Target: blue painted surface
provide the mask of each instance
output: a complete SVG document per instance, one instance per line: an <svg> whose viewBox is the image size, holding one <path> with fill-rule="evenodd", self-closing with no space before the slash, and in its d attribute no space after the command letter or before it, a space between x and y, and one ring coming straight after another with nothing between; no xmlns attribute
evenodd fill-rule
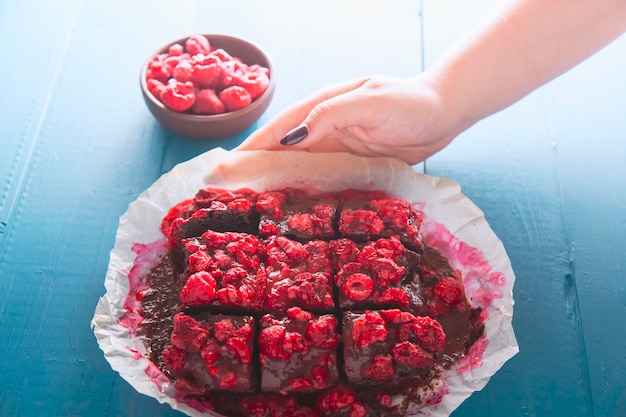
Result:
<svg viewBox="0 0 626 417"><path fill-rule="evenodd" d="M97 300L104 292L103 283L119 217L134 198L170 167L216 146L231 148L282 108L323 85L370 73L410 76L431 63L445 47L494 2L425 2L423 16L418 2L393 0L371 13L373 3L356 2L260 1L66 1L51 2L0 1L0 40L5 51L0 58L0 78L4 80L0 112L0 416L175 416L182 415L140 394L110 370L89 327ZM485 389L465 402L452 416L549 416L626 417L626 336L623 330L626 317L626 165L626 40L622 39L584 64L501 113L477 125L427 163L429 173L458 180L466 194L480 206L509 253L516 275L514 324L521 351L498 372ZM138 87L138 70L149 54L167 41L195 32L222 32L245 36L263 45L274 56L278 83L274 102L255 126L233 137L208 142L181 137L160 127L145 108Z"/></svg>

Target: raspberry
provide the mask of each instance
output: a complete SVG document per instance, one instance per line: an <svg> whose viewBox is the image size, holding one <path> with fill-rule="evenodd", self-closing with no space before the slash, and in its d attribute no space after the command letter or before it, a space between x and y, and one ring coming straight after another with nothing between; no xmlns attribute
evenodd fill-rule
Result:
<svg viewBox="0 0 626 417"><path fill-rule="evenodd" d="M183 83L192 81L193 73L193 67L191 63L186 60L181 60L175 67L172 72L172 75L174 79Z"/></svg>
<svg viewBox="0 0 626 417"><path fill-rule="evenodd" d="M321 394L316 401L316 408L323 413L328 414L333 411L340 410L352 406L356 401L356 395L353 390L343 386L337 386Z"/></svg>
<svg viewBox="0 0 626 417"><path fill-rule="evenodd" d="M267 412L267 404L264 396L260 395L251 396L245 397L241 400L241 406L246 412L249 417L265 417Z"/></svg>
<svg viewBox="0 0 626 417"><path fill-rule="evenodd" d="M457 304L462 300L463 294L463 290L462 285L459 280L451 277L446 277L448 278L444 278L435 285L433 289L433 294L437 297L441 299L445 304L449 306L453 306Z"/></svg>
<svg viewBox="0 0 626 417"><path fill-rule="evenodd" d="M193 273L203 271L207 271L213 272L216 266L212 258L205 250L199 250L195 252L190 254L187 259L187 267L189 271Z"/></svg>
<svg viewBox="0 0 626 417"><path fill-rule="evenodd" d="M201 356L207 367L217 362L220 357L221 352L221 348L219 344L213 340L209 340L200 350Z"/></svg>
<svg viewBox="0 0 626 417"><path fill-rule="evenodd" d="M180 300L183 305L188 306L196 306L210 304L216 297L216 280L207 272L201 271L191 275L180 292Z"/></svg>
<svg viewBox="0 0 626 417"><path fill-rule="evenodd" d="M298 377L293 379L289 382L289 386L291 390L295 391L300 390L305 390L310 388L313 386L313 382L307 377L305 376L301 376L303 377Z"/></svg>
<svg viewBox="0 0 626 417"><path fill-rule="evenodd" d="M371 278L366 275L361 273L357 273L347 277L342 288L343 295L349 299L356 302L367 300L372 295L374 288L374 283Z"/></svg>
<svg viewBox="0 0 626 417"><path fill-rule="evenodd" d="M349 417L366 417L367 413L367 411L366 407L362 404L358 402L354 402L356 403L353 403L349 412Z"/></svg>
<svg viewBox="0 0 626 417"><path fill-rule="evenodd" d="M341 212L339 223L339 232L348 236L359 235L357 236L379 235L384 230L384 226L383 222L376 213L370 210L360 210L346 209Z"/></svg>
<svg viewBox="0 0 626 417"><path fill-rule="evenodd" d="M384 304L388 303L399 304L403 306L409 306L409 301L408 296L404 290L397 288L389 288L382 293L376 302L379 304Z"/></svg>
<svg viewBox="0 0 626 417"><path fill-rule="evenodd" d="M202 345L209 336L210 330L206 325L197 321L191 317L183 313L179 313L174 316L174 326L171 335L171 341L173 345L181 349L192 351L196 351L200 349Z"/></svg>
<svg viewBox="0 0 626 417"><path fill-rule="evenodd" d="M282 360L288 360L291 356L282 349L282 340L285 338L286 330L284 326L273 325L262 329L258 341L260 352L270 358Z"/></svg>
<svg viewBox="0 0 626 417"><path fill-rule="evenodd" d="M230 319L224 319L219 321L215 322L214 327L214 336L216 340L222 341L226 341L232 335L235 330L235 326Z"/></svg>
<svg viewBox="0 0 626 417"><path fill-rule="evenodd" d="M338 345L337 324L335 317L330 315L325 315L313 320L309 323L305 332L305 337L310 341L312 346L319 349L328 350L336 348Z"/></svg>
<svg viewBox="0 0 626 417"><path fill-rule="evenodd" d="M290 354L295 353L301 353L305 355L310 351L310 347L309 342L306 341L301 334L294 332L285 332L284 338L282 340L282 349L286 352Z"/></svg>
<svg viewBox="0 0 626 417"><path fill-rule="evenodd" d="M249 348L246 342L243 338L237 337L231 337L226 341L226 345L228 349L232 354L236 355L241 363L245 364L249 364L251 360L251 353Z"/></svg>
<svg viewBox="0 0 626 417"><path fill-rule="evenodd" d="M393 404L391 395L390 395L386 393L380 393L382 394L377 394L377 400L380 405L386 408L390 408Z"/></svg>
<svg viewBox="0 0 626 417"><path fill-rule="evenodd" d="M232 59L222 63L222 76L220 82L220 87L225 89L232 86L239 86L241 79L248 71L247 65L236 59Z"/></svg>
<svg viewBox="0 0 626 417"><path fill-rule="evenodd" d="M389 283L395 283L399 282L405 271L405 268L397 265L393 260L386 258L377 258L371 262L371 270L379 286L384 287L388 287Z"/></svg>
<svg viewBox="0 0 626 417"><path fill-rule="evenodd" d="M398 309L390 309L386 310L380 310L379 312L382 317L386 320L392 323L396 324L407 323L411 323L415 321L415 317L412 313L402 311Z"/></svg>
<svg viewBox="0 0 626 417"><path fill-rule="evenodd" d="M276 243L279 248L285 253L290 260L301 261L306 260L309 254L304 245L296 241L291 240L285 237L280 236L276 238Z"/></svg>
<svg viewBox="0 0 626 417"><path fill-rule="evenodd" d="M149 62L148 66L147 77L149 79L157 79L163 83L167 83L171 75L167 70L167 69L163 62L164 58L163 56L159 55Z"/></svg>
<svg viewBox="0 0 626 417"><path fill-rule="evenodd" d="M221 66L221 62L220 58L214 55L196 55L191 62L193 69L191 81L198 86L202 88L212 87L213 88L217 87L223 70Z"/></svg>
<svg viewBox="0 0 626 417"><path fill-rule="evenodd" d="M225 107L224 105L216 94L214 89L207 89L199 90L196 94L196 99L190 111L194 114L203 115L210 115L221 114L225 112Z"/></svg>
<svg viewBox="0 0 626 417"><path fill-rule="evenodd" d="M171 45L168 50L168 55L171 56L177 56L182 55L184 51L184 47L181 45L177 43L172 45Z"/></svg>
<svg viewBox="0 0 626 417"><path fill-rule="evenodd" d="M289 228L297 231L304 234L310 235L314 235L314 226L313 222L312 215L308 213L302 214L293 214L289 219L287 224Z"/></svg>
<svg viewBox="0 0 626 417"><path fill-rule="evenodd" d="M195 99L195 94L193 84L190 82L183 83L178 81L174 81L168 83L161 92L160 99L167 108L179 112L183 112L189 109L193 106Z"/></svg>
<svg viewBox="0 0 626 417"><path fill-rule="evenodd" d="M211 51L209 55L214 56L218 58L223 62L231 61L234 58L224 50L220 48Z"/></svg>
<svg viewBox="0 0 626 417"><path fill-rule="evenodd" d="M261 96L267 89L269 85L269 78L265 73L261 72L255 72L249 71L244 74L236 81L237 85L238 85L244 88L250 93L252 100L254 100Z"/></svg>
<svg viewBox="0 0 626 417"><path fill-rule="evenodd" d="M391 378L395 373L392 362L392 359L390 355L377 354L373 357L370 368L365 373L367 377L377 380L383 380Z"/></svg>
<svg viewBox="0 0 626 417"><path fill-rule="evenodd" d="M316 389L322 389L327 387L330 373L328 367L324 366L314 366L311 371L311 376L313 380L313 384Z"/></svg>
<svg viewBox="0 0 626 417"><path fill-rule="evenodd" d="M305 311L298 307L292 307L287 310L287 314L288 318L292 320L305 321L310 321L313 319L313 315L309 312Z"/></svg>
<svg viewBox="0 0 626 417"><path fill-rule="evenodd" d="M218 386L222 389L227 390L231 389L235 387L237 383L237 379L235 374L232 372L228 372L223 375L220 378L218 382Z"/></svg>
<svg viewBox="0 0 626 417"><path fill-rule="evenodd" d="M148 89L152 95L156 98L160 100L160 95L162 91L165 87L164 83L157 79L147 79L146 84Z"/></svg>
<svg viewBox="0 0 626 417"><path fill-rule="evenodd" d="M175 371L180 370L184 367L185 361L185 350L180 349L173 345L168 345L163 349L162 353L163 359L165 363L169 369Z"/></svg>
<svg viewBox="0 0 626 417"><path fill-rule="evenodd" d="M346 238L342 238L331 242L332 249L340 265L349 263L354 261L356 256L358 252L358 248L355 242Z"/></svg>
<svg viewBox="0 0 626 417"><path fill-rule="evenodd" d="M208 40L205 36L198 34L190 36L186 41L185 44L186 51L192 55L195 55L200 53L207 54L211 52L211 48L210 44Z"/></svg>
<svg viewBox="0 0 626 417"><path fill-rule="evenodd" d="M405 341L398 344L392 348L392 355L394 360L398 363L406 365L415 368L421 368L429 366L433 364L433 358L432 354L428 352L421 347L409 341Z"/></svg>
<svg viewBox="0 0 626 417"><path fill-rule="evenodd" d="M432 352L444 350L446 336L440 324L435 320L429 317L416 317L414 322L411 327L419 344L427 350Z"/></svg>
<svg viewBox="0 0 626 417"><path fill-rule="evenodd" d="M265 74L268 78L270 77L270 73L269 69L258 64L253 64L248 67L248 70L251 72L257 72Z"/></svg>
<svg viewBox="0 0 626 417"><path fill-rule="evenodd" d="M364 315L354 320L352 334L352 338L359 348L362 348L374 343L385 341L388 337L388 332L385 322L379 314L379 313L367 310Z"/></svg>
<svg viewBox="0 0 626 417"><path fill-rule="evenodd" d="M224 104L228 112L233 111L241 109L249 105L252 101L251 95L244 88L237 86L232 86L222 90L219 94L219 98Z"/></svg>

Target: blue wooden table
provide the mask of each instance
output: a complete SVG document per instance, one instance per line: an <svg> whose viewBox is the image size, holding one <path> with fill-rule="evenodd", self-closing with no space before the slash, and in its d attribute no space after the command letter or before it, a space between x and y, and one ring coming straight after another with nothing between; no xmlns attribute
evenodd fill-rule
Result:
<svg viewBox="0 0 626 417"><path fill-rule="evenodd" d="M138 393L110 369L89 326L97 300L104 292L103 282L120 215L137 195L175 164L218 146L230 149L287 105L324 85L367 74L412 75L429 66L445 49L497 2L493 1L317 1L101 1L65 0L54 2L5 0L0 3L0 80L0 287L0 416L178 416L176 412ZM454 179L481 209L506 248L516 274L514 326L521 351L494 376L484 390L473 395L452 416L547 416L626 417L626 41L624 37L575 69L505 110L473 127L423 166L429 174ZM201 31L245 36L264 46L274 56L278 83L274 101L259 122L237 136L209 141L193 140L170 133L156 123L142 102L138 82L139 69L149 53L167 41Z"/></svg>

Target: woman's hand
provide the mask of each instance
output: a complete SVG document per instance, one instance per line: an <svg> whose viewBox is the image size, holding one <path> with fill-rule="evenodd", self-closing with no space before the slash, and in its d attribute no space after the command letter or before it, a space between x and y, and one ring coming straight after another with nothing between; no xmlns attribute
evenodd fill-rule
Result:
<svg viewBox="0 0 626 417"><path fill-rule="evenodd" d="M459 124L452 118L452 112L447 112L435 83L426 73L416 77L405 79L386 77L368 77L332 86L322 90L288 108L253 134L237 148L238 150L279 149L307 150L313 152L337 152L344 151L363 156L393 156L412 164L422 161L443 148L459 133Z"/></svg>

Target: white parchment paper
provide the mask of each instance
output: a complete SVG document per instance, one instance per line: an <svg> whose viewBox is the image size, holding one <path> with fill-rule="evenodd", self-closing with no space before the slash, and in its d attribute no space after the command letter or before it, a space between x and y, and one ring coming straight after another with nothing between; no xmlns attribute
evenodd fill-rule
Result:
<svg viewBox="0 0 626 417"><path fill-rule="evenodd" d="M450 260L454 267L461 271L466 293L485 305L485 336L476 350L444 375L438 394L422 408L412 407L410 414L437 417L446 417L475 391L483 388L491 377L504 363L519 351L512 327L514 274L504 248L485 220L482 212L461 192L458 184L449 180L416 173L410 166L398 160L389 158L364 158L342 153L319 154L291 151L287 152L253 151L228 152L222 149L215 149L176 166L158 180L129 205L127 212L121 217L105 280L106 293L99 301L91 324L99 344L111 366L137 390L190 416L216 415L201 412L175 399L173 387L148 360L142 337L132 335L119 321L125 312L124 305L129 292L128 272L132 269L136 254L132 249L135 244L149 244L163 238L160 228L162 218L172 206L195 195L198 190L210 186L231 189L246 187L259 191L289 187L326 191L338 191L350 188L384 191L413 203L425 213L424 232L425 238L439 239L439 246L451 245ZM463 253L465 247L483 256L490 268L480 270L464 265L468 260L462 256L455 259L455 253ZM450 235L442 241L438 236L443 226Z"/></svg>

